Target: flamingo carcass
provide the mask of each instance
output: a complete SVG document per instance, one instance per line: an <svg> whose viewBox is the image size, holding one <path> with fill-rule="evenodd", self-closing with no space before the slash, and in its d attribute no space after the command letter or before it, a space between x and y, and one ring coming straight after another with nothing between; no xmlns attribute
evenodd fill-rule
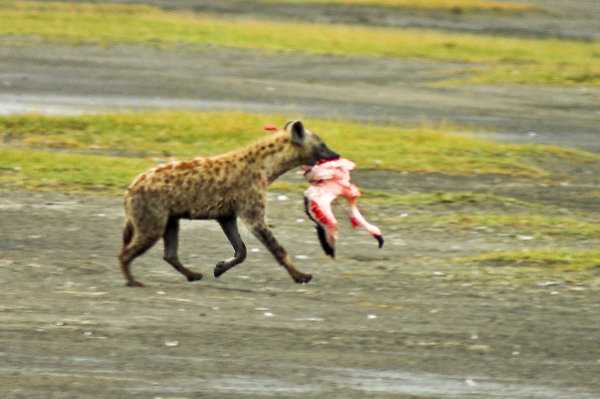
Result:
<svg viewBox="0 0 600 399"><path fill-rule="evenodd" d="M339 235L337 221L331 207L333 200L340 196L346 198L349 204L349 210L348 215L353 227L363 226L378 242L380 249L384 242L380 229L366 221L360 213L356 204L356 200L361 194L357 186L350 181L350 171L356 166L353 162L347 159L340 158L332 161L323 162L306 169L304 176L311 185L304 193L305 209L307 214L316 224L318 236L322 247L327 255L334 257L335 253L335 242Z"/></svg>

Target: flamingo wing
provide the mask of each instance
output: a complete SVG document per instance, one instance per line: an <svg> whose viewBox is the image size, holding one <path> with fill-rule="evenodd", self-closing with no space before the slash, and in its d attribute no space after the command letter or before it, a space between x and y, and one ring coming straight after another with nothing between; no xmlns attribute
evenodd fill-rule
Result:
<svg viewBox="0 0 600 399"><path fill-rule="evenodd" d="M335 244L338 234L337 220L331 208L331 203L336 196L332 195L316 186L311 186L305 193L304 199L305 205L305 211L309 218L316 224L317 234L321 245L326 254L331 257L335 257Z"/></svg>

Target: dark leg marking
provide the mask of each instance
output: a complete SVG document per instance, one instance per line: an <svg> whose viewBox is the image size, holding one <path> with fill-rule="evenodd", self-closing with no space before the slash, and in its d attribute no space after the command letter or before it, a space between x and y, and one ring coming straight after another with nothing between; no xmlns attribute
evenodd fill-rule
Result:
<svg viewBox="0 0 600 399"><path fill-rule="evenodd" d="M194 272L188 269L182 264L178 258L178 245L179 223L179 219L175 218L169 218L163 237L164 243L164 260L170 264L190 281L196 281L202 279L202 274L200 273Z"/></svg>
<svg viewBox="0 0 600 399"><path fill-rule="evenodd" d="M224 232L234 249L234 257L220 262L217 264L214 270L214 276L218 277L231 268L241 263L245 260L247 253L246 247L239 233L237 222L237 217L234 215L229 217L219 218L218 220Z"/></svg>

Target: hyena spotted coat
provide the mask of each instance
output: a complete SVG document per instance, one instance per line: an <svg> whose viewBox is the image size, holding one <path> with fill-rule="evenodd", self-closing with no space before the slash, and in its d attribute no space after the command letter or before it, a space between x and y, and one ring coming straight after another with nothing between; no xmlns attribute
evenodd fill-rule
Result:
<svg viewBox="0 0 600 399"><path fill-rule="evenodd" d="M151 169L135 178L124 196L126 223L123 235L124 246L118 257L125 278L128 286L144 286L134 279L130 271L131 262L150 248L162 237L164 242L164 259L190 281L201 280L202 274L187 269L178 258L179 219L217 219L234 250L234 257L217 263L213 274L218 277L231 268L244 261L247 251L238 230L237 217L244 221L250 230L265 246L288 272L296 283L308 283L313 276L298 271L284 249L275 239L265 220L267 187L282 174L300 165L313 165L321 161L337 159L339 155L328 148L318 136L305 129L301 121L289 121L284 129L245 148L212 157L198 157L189 161L175 161Z"/></svg>

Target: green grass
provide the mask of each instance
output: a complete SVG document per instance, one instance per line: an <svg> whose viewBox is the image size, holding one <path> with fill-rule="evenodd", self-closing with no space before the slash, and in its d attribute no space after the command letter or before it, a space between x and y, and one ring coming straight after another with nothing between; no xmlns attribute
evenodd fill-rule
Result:
<svg viewBox="0 0 600 399"><path fill-rule="evenodd" d="M139 113L129 112L109 114L73 116L46 116L37 114L19 115L0 117L0 135L7 135L12 139L11 143L30 148L63 149L75 151L92 151L111 154L142 156L146 155L192 157L200 155L212 155L243 146L268 134L261 126L276 120L281 127L285 121L280 117L270 117L238 112L224 113L211 112L160 111L149 113Z"/></svg>
<svg viewBox="0 0 600 399"><path fill-rule="evenodd" d="M0 148L0 188L12 190L17 189L25 190L83 192L111 194L121 194L128 186L134 177L163 160L162 159L117 157L105 155L88 155L84 154L9 148ZM399 195L372 190L362 190L361 202L369 202L408 206L431 205L449 203L480 202L484 201L511 202L516 200L485 194L463 193L443 193ZM273 190L301 193L308 187L306 183L275 182ZM452 223L444 219L443 223Z"/></svg>
<svg viewBox="0 0 600 399"><path fill-rule="evenodd" d="M564 284L584 284L597 283L600 279L600 251L581 251L566 249L536 249L534 250L511 251L488 253L476 256L455 258L451 260L454 266L452 278L461 281L488 282L494 284L537 284L551 281L551 285ZM470 269L464 269L466 264Z"/></svg>
<svg viewBox="0 0 600 399"><path fill-rule="evenodd" d="M283 126L287 119L280 116L259 115L240 112L205 112L165 111L152 113L135 113L131 112L96 115L68 116L19 115L0 117L0 135L9 146L17 148L79 152L93 152L98 154L155 157L174 156L184 158L213 155L241 147L268 134L262 127L265 123ZM460 175L464 174L489 173L529 176L543 176L547 173L538 165L546 159L564 158L577 162L598 162L600 156L557 147L498 143L461 135L452 135L453 129L463 132L461 128L451 126L389 127L362 125L338 121L304 120L306 127L321 136L330 147L356 163L360 169L383 169L416 172L436 172Z"/></svg>
<svg viewBox="0 0 600 399"><path fill-rule="evenodd" d="M217 154L241 147L268 134L262 127L265 123L283 126L287 119L280 116L259 115L240 112L205 112L165 111L152 113L122 113L74 116L46 116L35 114L0 117L0 135L4 142L0 165L4 185L28 188L61 185L61 176L68 175L67 182L83 181L82 189L96 185L124 188L133 177L147 168L150 162L125 157L164 159L170 157L186 159ZM545 160L565 159L577 163L598 162L600 157L588 153L551 146L520 145L499 143L453 134L450 126L433 127L425 126L408 128L361 125L338 121L304 120L307 128L320 135L330 147L356 163L358 168L454 174L487 174L492 173L538 177L547 175L541 166ZM420 202L469 201L473 194L455 194L433 193L430 199L420 198ZM365 199L381 197L388 194L365 192ZM106 176L95 178L97 162ZM15 166L21 168L20 173L14 173ZM388 202L398 200L379 198ZM55 168L51 165L69 165Z"/></svg>
<svg viewBox="0 0 600 399"><path fill-rule="evenodd" d="M536 271L539 272L551 271L562 272L571 272L592 271L600 269L600 251L576 251L564 249L559 250L549 249L539 249L535 250L513 251L504 252L488 253L472 257L461 258L460 261L475 262L494 267L509 267L519 271L528 273Z"/></svg>
<svg viewBox="0 0 600 399"><path fill-rule="evenodd" d="M105 156L88 156L80 154L69 154L39 151L7 149L0 149L0 188L28 190L77 192L115 194L122 193L136 175L153 165L150 160L122 158Z"/></svg>
<svg viewBox="0 0 600 399"><path fill-rule="evenodd" d="M440 226L452 226L457 229L466 230L472 229L482 226L505 232L517 232L523 234L531 234L535 236L549 236L557 238L568 237L589 238L600 237L600 223L587 222L571 217L550 217L542 215L496 214L455 214L441 217L426 220L430 223L434 223Z"/></svg>
<svg viewBox="0 0 600 399"><path fill-rule="evenodd" d="M484 227L484 232L495 234L503 234L513 237L520 235L526 235L536 238L551 237L555 239L584 239L600 237L600 223L585 221L571 216L547 216L543 214L544 207L537 204L520 201L514 199L484 194L462 193L439 193L437 194L419 194L403 195L396 198L392 195L388 198L384 194L375 197L375 201L409 206L422 205L430 205L448 203L458 204L468 202L479 203L486 212L480 213L454 213L450 215L431 217L425 217L413 216L409 218L386 218L385 222L393 225L418 226L434 226L447 232L452 231L477 231ZM518 205L529 212L518 212L498 214L497 211L490 210L492 201L498 204ZM371 201L372 196L366 195L365 202ZM530 212L536 209L543 212L537 214Z"/></svg>
<svg viewBox="0 0 600 399"><path fill-rule="evenodd" d="M285 3L318 3L333 4L356 5L375 5L402 8L412 8L425 10L446 11L453 13L471 12L492 11L500 13L535 12L543 11L543 8L533 5L481 0L256 0L260 2Z"/></svg>
<svg viewBox="0 0 600 399"><path fill-rule="evenodd" d="M105 46L122 43L157 45L167 45L180 43L261 49L267 51L300 51L319 54L336 54L350 56L367 56L466 62L464 77L448 76L449 81L484 83L506 82L556 84L600 84L600 42L583 42L553 39L529 39L443 32L431 30L382 28L314 23L223 19L185 12L167 12L149 6L0 1L0 36L32 37L36 40L70 43L91 43Z"/></svg>

